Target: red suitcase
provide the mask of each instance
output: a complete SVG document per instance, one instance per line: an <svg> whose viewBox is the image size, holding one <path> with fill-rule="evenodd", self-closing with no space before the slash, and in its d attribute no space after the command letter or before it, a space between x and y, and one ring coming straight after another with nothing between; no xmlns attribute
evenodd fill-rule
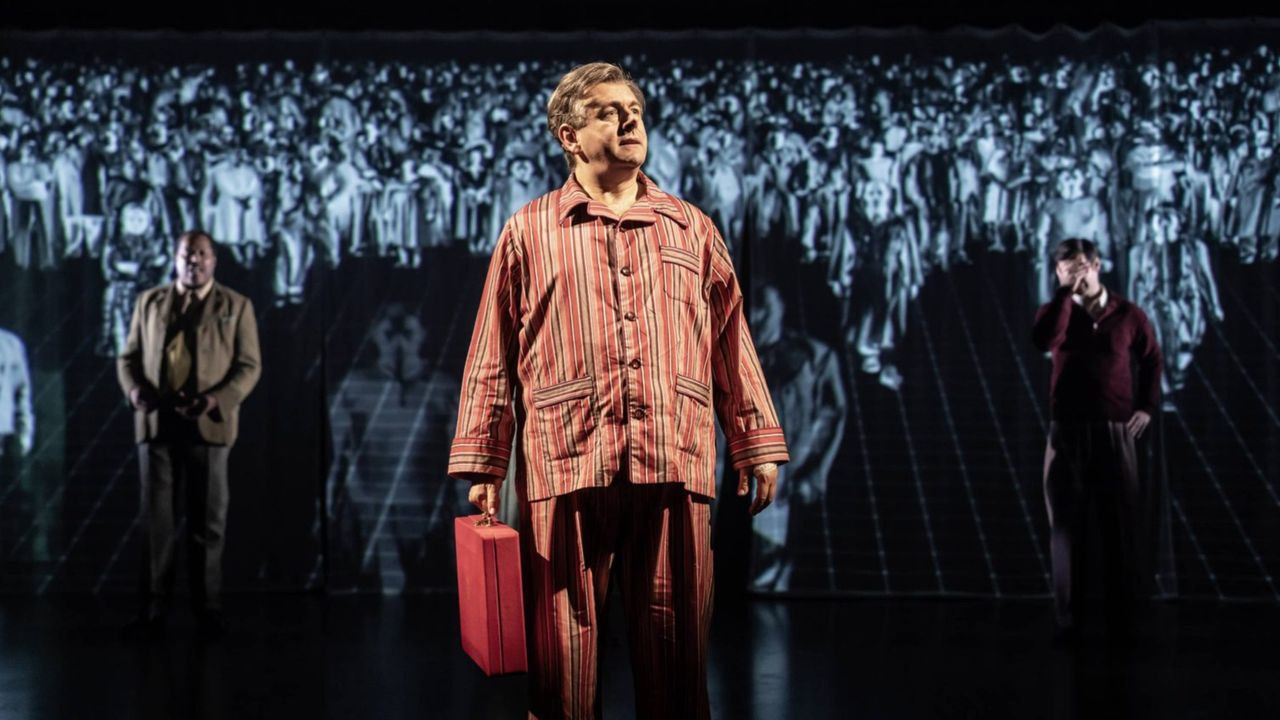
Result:
<svg viewBox="0 0 1280 720"><path fill-rule="evenodd" d="M474 515L455 518L455 538L461 635L464 650L488 676L527 671L526 644L518 533L509 526L495 522L490 525L477 525L484 515Z"/></svg>

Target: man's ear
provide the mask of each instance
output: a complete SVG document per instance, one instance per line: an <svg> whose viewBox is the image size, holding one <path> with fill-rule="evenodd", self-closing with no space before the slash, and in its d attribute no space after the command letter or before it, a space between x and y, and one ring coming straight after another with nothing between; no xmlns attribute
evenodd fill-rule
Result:
<svg viewBox="0 0 1280 720"><path fill-rule="evenodd" d="M562 148L572 154L576 153L578 143L575 129L570 125L566 123L561 125L557 132L556 136L559 141Z"/></svg>

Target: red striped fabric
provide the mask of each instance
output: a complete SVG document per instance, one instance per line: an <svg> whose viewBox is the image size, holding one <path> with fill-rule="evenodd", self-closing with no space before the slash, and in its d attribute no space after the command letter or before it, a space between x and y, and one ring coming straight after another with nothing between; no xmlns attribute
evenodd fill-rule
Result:
<svg viewBox="0 0 1280 720"><path fill-rule="evenodd" d="M521 504L521 542L529 658L530 718L599 718L599 656L611 570L616 566L626 616L638 718L708 718L707 655L713 596L713 567L710 543L710 500L673 484L640 486L628 484L624 476L607 488L596 488L539 502Z"/></svg>
<svg viewBox="0 0 1280 720"><path fill-rule="evenodd" d="M742 296L726 244L710 219L696 207L662 191L641 173L642 196L621 217L587 195L572 175L562 187L529 203L506 222L493 253L463 375L457 427L448 465L450 475L466 479L507 474L518 413L522 430L522 495L531 502L608 483L622 469L635 484L676 482L708 498L714 494L714 411L728 439L729 461L736 468L788 460L788 451L742 311Z"/></svg>

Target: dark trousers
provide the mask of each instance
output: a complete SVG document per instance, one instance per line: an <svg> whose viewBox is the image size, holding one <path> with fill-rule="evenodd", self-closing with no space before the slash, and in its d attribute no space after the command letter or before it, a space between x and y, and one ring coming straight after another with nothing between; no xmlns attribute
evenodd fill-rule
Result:
<svg viewBox="0 0 1280 720"><path fill-rule="evenodd" d="M28 489L29 479L24 482L19 444L16 436L12 434L0 434L0 497L7 494L12 496L8 501L6 521L0 522L0 567L15 554L31 519L35 517L34 501ZM5 582L0 582L0 588L9 589L15 587ZM30 548L30 542L25 545Z"/></svg>
<svg viewBox="0 0 1280 720"><path fill-rule="evenodd" d="M228 502L227 461L230 447L187 441L156 441L140 444L141 495L140 510L143 533L140 593L143 614L154 618L166 610L172 593L175 573L175 553L179 517L186 520L189 585L193 607L197 613L221 609L222 559Z"/></svg>
<svg viewBox="0 0 1280 720"><path fill-rule="evenodd" d="M1136 618L1136 612L1149 596L1152 573L1143 490L1139 476L1134 441L1122 422L1053 422L1050 426L1044 466L1044 489L1050 528L1055 609L1059 625L1067 627L1074 623L1085 597L1093 595L1092 581L1100 576L1103 605L1108 625L1114 629L1127 630Z"/></svg>

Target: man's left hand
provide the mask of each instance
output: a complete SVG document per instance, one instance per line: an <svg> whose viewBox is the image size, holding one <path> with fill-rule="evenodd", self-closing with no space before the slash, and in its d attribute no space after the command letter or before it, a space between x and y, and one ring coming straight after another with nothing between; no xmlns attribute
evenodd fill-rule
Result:
<svg viewBox="0 0 1280 720"><path fill-rule="evenodd" d="M175 407L182 415L190 419L198 419L200 416L211 412L219 406L215 397L208 394L191 397L188 401L179 404Z"/></svg>
<svg viewBox="0 0 1280 720"><path fill-rule="evenodd" d="M754 466L750 471L746 468L740 469L740 480L738 490L738 496L748 496L750 485L750 477L754 476L756 483L756 490L755 497L750 507L751 514L756 515L772 503L776 492L777 464L770 462Z"/></svg>
<svg viewBox="0 0 1280 720"><path fill-rule="evenodd" d="M1133 416L1126 422L1126 430L1135 438L1140 437L1152 419L1149 414L1140 410L1135 412Z"/></svg>

